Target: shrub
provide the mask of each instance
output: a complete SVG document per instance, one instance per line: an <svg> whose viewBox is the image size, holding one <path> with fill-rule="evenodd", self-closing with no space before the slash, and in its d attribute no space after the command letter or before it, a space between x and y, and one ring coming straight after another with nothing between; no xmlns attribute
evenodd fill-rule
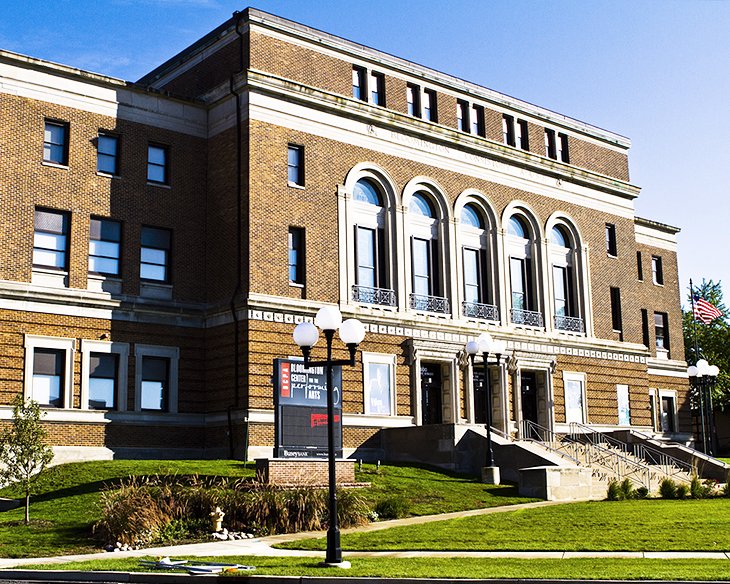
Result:
<svg viewBox="0 0 730 584"><path fill-rule="evenodd" d="M639 499L645 499L649 497L649 490L646 486L641 486L636 489L636 498Z"/></svg>
<svg viewBox="0 0 730 584"><path fill-rule="evenodd" d="M722 489L721 492L724 497L730 497L730 482L727 482Z"/></svg>
<svg viewBox="0 0 730 584"><path fill-rule="evenodd" d="M607 499L611 501L618 501L624 499L624 494L619 483L615 480L609 481L607 492Z"/></svg>
<svg viewBox="0 0 730 584"><path fill-rule="evenodd" d="M410 512L410 503L402 497L398 496L391 496L378 502L375 507L375 511L381 519L396 519L406 517Z"/></svg>
<svg viewBox="0 0 730 584"><path fill-rule="evenodd" d="M679 499L685 499L689 495L690 489L688 485L683 483L682 483L676 486L676 498Z"/></svg>
<svg viewBox="0 0 730 584"><path fill-rule="evenodd" d="M636 498L636 493L633 484L630 479L627 478L622 481L620 485L620 489L623 494L623 499L632 499Z"/></svg>
<svg viewBox="0 0 730 584"><path fill-rule="evenodd" d="M368 521L368 515L369 511L367 503L359 493L357 489L343 489L337 493L338 501L338 520L341 527L346 528L366 524Z"/></svg>
<svg viewBox="0 0 730 584"><path fill-rule="evenodd" d="M706 483L704 483L695 475L692 479L689 487L689 491L691 498L696 499L700 499L709 497L712 493L712 486Z"/></svg>
<svg viewBox="0 0 730 584"><path fill-rule="evenodd" d="M668 478L664 478L660 484L659 492L661 497L665 499L673 499L677 498L677 485L672 479Z"/></svg>

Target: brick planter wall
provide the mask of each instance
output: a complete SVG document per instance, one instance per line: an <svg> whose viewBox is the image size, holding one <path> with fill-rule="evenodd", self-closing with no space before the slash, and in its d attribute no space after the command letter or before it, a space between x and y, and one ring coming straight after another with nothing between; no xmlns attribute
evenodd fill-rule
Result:
<svg viewBox="0 0 730 584"><path fill-rule="evenodd" d="M264 483L282 485L328 485L328 463L326 459L256 459L256 467L257 475ZM336 460L336 480L338 484L355 482L355 460Z"/></svg>

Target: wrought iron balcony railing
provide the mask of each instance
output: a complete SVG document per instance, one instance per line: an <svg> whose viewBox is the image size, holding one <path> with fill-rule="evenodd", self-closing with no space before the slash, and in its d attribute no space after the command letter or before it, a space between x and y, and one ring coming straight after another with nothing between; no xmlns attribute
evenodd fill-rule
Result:
<svg viewBox="0 0 730 584"><path fill-rule="evenodd" d="M410 296L410 308L415 310L439 313L450 313L450 304L448 298L443 297L415 294L411 293Z"/></svg>
<svg viewBox="0 0 730 584"><path fill-rule="evenodd" d="M535 311L516 309L512 308L511 311L511 322L515 324L521 324L531 326L540 327L544 327L543 317L542 313Z"/></svg>
<svg viewBox="0 0 730 584"><path fill-rule="evenodd" d="M555 329L579 333L584 333L584 323L582 318L578 317L555 315Z"/></svg>
<svg viewBox="0 0 730 584"><path fill-rule="evenodd" d="M499 312L497 306L494 305L463 301L462 306L462 316L493 321L499 321Z"/></svg>
<svg viewBox="0 0 730 584"><path fill-rule="evenodd" d="M396 306L396 296L394 290L390 289L377 288L357 285L352 285L352 300L356 302L388 306Z"/></svg>

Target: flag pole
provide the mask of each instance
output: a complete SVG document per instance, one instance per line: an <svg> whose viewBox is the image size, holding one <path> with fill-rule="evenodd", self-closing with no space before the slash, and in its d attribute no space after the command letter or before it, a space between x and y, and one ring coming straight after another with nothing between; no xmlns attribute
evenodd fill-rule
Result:
<svg viewBox="0 0 730 584"><path fill-rule="evenodd" d="M701 378L701 382L696 386L698 391L701 426L702 442L703 446L702 450L707 455L707 438L705 424L705 418L704 387L705 380L698 376L698 382ZM697 336L694 294L693 284L690 277L690 294L692 310L693 338L694 342L695 362L695 366L700 358Z"/></svg>
<svg viewBox="0 0 730 584"><path fill-rule="evenodd" d="M692 320L693 338L695 357L695 365L699 359L699 351L697 338L696 321L694 296L694 292L693 285L691 277L689 281L690 287L690 294L692 313Z"/></svg>

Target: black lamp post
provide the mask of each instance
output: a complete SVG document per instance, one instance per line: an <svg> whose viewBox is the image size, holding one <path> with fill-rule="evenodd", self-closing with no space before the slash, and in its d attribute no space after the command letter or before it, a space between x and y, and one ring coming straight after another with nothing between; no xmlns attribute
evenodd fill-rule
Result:
<svg viewBox="0 0 730 584"><path fill-rule="evenodd" d="M358 319L349 319L343 322L339 308L332 306L325 306L318 311L314 323L303 322L296 326L293 333L294 340L300 348L304 357L305 368L316 367L324 367L326 371L327 397L328 477L329 501L329 522L326 555L324 564L328 566L349 567L349 562L343 562L338 523L336 489L336 468L334 408L334 397L332 375L332 367L344 365L354 366L357 346L362 342L365 332L363 324ZM327 343L327 360L315 362L310 360L311 349L317 342L319 335L317 327L321 328ZM332 345L334 334L338 329L340 337L349 350L349 359L337 360L332 359Z"/></svg>
<svg viewBox="0 0 730 584"><path fill-rule="evenodd" d="M712 391L719 373L719 369L716 365L711 365L704 359L700 359L696 364L688 367L687 372L691 382L697 391L698 397L700 416L700 427L702 442L702 449L704 453L713 456L715 451L715 442L714 419L712 400Z"/></svg>
<svg viewBox="0 0 730 584"><path fill-rule="evenodd" d="M492 416L491 382L488 369L488 361L489 353L492 352L496 354L497 364L500 364L501 356L506 351L506 344L504 341L494 340L488 333L484 333L476 340L470 340L466 345L466 351L469 356L472 367L474 367L475 357L478 353L482 352L483 362L483 371L485 387L485 395L486 401L485 405L486 435L486 459L485 471L482 475L483 481L495 484L499 484L499 471L494 462L491 436Z"/></svg>

